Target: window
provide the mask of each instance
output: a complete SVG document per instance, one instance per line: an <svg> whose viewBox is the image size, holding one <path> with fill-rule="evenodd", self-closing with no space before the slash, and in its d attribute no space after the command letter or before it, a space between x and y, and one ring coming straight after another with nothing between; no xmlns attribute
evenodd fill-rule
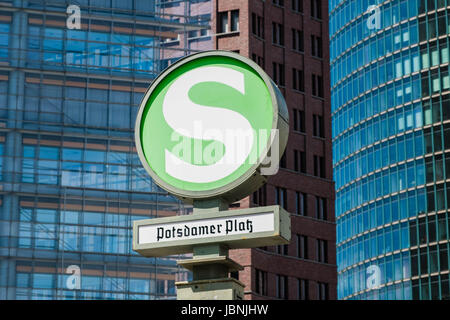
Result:
<svg viewBox="0 0 450 320"><path fill-rule="evenodd" d="M257 36L261 38L264 38L264 25L263 18L254 13L252 13L252 33Z"/></svg>
<svg viewBox="0 0 450 320"><path fill-rule="evenodd" d="M303 12L303 0L293 0L291 1L292 5L292 9L294 12L298 12L299 13Z"/></svg>
<svg viewBox="0 0 450 320"><path fill-rule="evenodd" d="M326 240L318 239L316 241L316 257L318 262L326 263L328 262L327 255L327 242Z"/></svg>
<svg viewBox="0 0 450 320"><path fill-rule="evenodd" d="M277 248L277 253L283 255L288 255L289 253L289 249L288 251L289 246L286 244L284 245L278 245Z"/></svg>
<svg viewBox="0 0 450 320"><path fill-rule="evenodd" d="M281 206L282 207L287 210L287 192L285 188L277 187L276 188L276 204Z"/></svg>
<svg viewBox="0 0 450 320"><path fill-rule="evenodd" d="M313 135L317 137L324 137L324 128L323 117L318 115L313 115Z"/></svg>
<svg viewBox="0 0 450 320"><path fill-rule="evenodd" d="M304 151L294 150L294 170L297 172L306 173L306 154Z"/></svg>
<svg viewBox="0 0 450 320"><path fill-rule="evenodd" d="M267 272L257 269L255 269L255 292L258 294L263 295L267 295Z"/></svg>
<svg viewBox="0 0 450 320"><path fill-rule="evenodd" d="M281 158L279 164L280 168L287 168L286 155L286 153L284 153Z"/></svg>
<svg viewBox="0 0 450 320"><path fill-rule="evenodd" d="M308 280L302 279L298 279L298 300L308 300L309 298L309 284Z"/></svg>
<svg viewBox="0 0 450 320"><path fill-rule="evenodd" d="M294 126L294 130L297 131L301 132L305 132L305 113L303 110L293 109Z"/></svg>
<svg viewBox="0 0 450 320"><path fill-rule="evenodd" d="M298 172L300 167L299 150L294 150L294 171L297 171Z"/></svg>
<svg viewBox="0 0 450 320"><path fill-rule="evenodd" d="M299 215L306 216L307 214L307 194L300 192L296 192L296 214Z"/></svg>
<svg viewBox="0 0 450 320"><path fill-rule="evenodd" d="M324 157L314 155L314 175L318 177L325 178L325 164Z"/></svg>
<svg viewBox="0 0 450 320"><path fill-rule="evenodd" d="M264 58L258 55L253 53L252 56L252 60L256 63L262 68L264 69Z"/></svg>
<svg viewBox="0 0 450 320"><path fill-rule="evenodd" d="M284 0L273 0L273 2L272 0L273 4L283 7L284 5Z"/></svg>
<svg viewBox="0 0 450 320"><path fill-rule="evenodd" d="M325 198L319 197L316 196L316 218L321 220L325 220L327 219L326 200Z"/></svg>
<svg viewBox="0 0 450 320"><path fill-rule="evenodd" d="M189 31L188 34L188 38L193 38L198 37L198 31L196 30L192 31Z"/></svg>
<svg viewBox="0 0 450 320"><path fill-rule="evenodd" d="M288 299L288 277L283 275L277 275L277 298L282 299Z"/></svg>
<svg viewBox="0 0 450 320"><path fill-rule="evenodd" d="M264 69L265 67L264 58L262 57L258 57L258 65Z"/></svg>
<svg viewBox="0 0 450 320"><path fill-rule="evenodd" d="M230 12L230 18L229 16L229 12L219 12L218 17L218 33L222 33L235 32L239 31L239 10L234 10ZM229 17L230 19L230 24L229 21Z"/></svg>
<svg viewBox="0 0 450 320"><path fill-rule="evenodd" d="M200 32L200 36L207 36L209 34L209 30L207 29L201 29Z"/></svg>
<svg viewBox="0 0 450 320"><path fill-rule="evenodd" d="M318 75L312 74L312 95L314 96L323 98L324 96L324 90L323 81L323 77Z"/></svg>
<svg viewBox="0 0 450 320"><path fill-rule="evenodd" d="M266 185L263 186L263 187L258 190L259 194L259 201L260 205L267 205L267 196Z"/></svg>
<svg viewBox="0 0 450 320"><path fill-rule="evenodd" d="M296 90L300 91L304 91L304 71L302 70L298 70L294 68L292 69L293 81L293 89Z"/></svg>
<svg viewBox="0 0 450 320"><path fill-rule="evenodd" d="M311 0L311 17L315 18L320 19L322 18L321 9L321 0Z"/></svg>
<svg viewBox="0 0 450 320"><path fill-rule="evenodd" d="M258 203L258 191L254 191L256 192L253 192L253 194L251 198L252 202L252 203L257 205Z"/></svg>
<svg viewBox="0 0 450 320"><path fill-rule="evenodd" d="M311 35L311 54L312 56L322 58L323 54L322 45L322 38L314 35Z"/></svg>
<svg viewBox="0 0 450 320"><path fill-rule="evenodd" d="M297 254L298 258L307 259L308 259L308 244L307 237L302 235L297 235Z"/></svg>
<svg viewBox="0 0 450 320"><path fill-rule="evenodd" d="M231 11L231 32L234 32L239 31L239 10L235 10Z"/></svg>
<svg viewBox="0 0 450 320"><path fill-rule="evenodd" d="M2 157L4 153L4 144L0 144L0 181L2 181L2 171L3 161L3 157Z"/></svg>
<svg viewBox="0 0 450 320"><path fill-rule="evenodd" d="M228 19L228 12L219 12L218 27L218 33L225 33L229 32Z"/></svg>
<svg viewBox="0 0 450 320"><path fill-rule="evenodd" d="M53 274L43 274L35 273L32 278L33 283L32 284L33 288L38 288L51 289L55 287L55 278Z"/></svg>
<svg viewBox="0 0 450 320"><path fill-rule="evenodd" d="M328 284L324 283L318 282L318 291L317 289L318 295L318 300L327 300L329 299L328 294Z"/></svg>
<svg viewBox="0 0 450 320"><path fill-rule="evenodd" d="M256 204L260 205L262 206L267 205L266 194L266 184L259 189L253 193L253 203Z"/></svg>
<svg viewBox="0 0 450 320"><path fill-rule="evenodd" d="M273 22L272 25L272 40L273 44L284 46L284 30L283 25L275 22Z"/></svg>
<svg viewBox="0 0 450 320"><path fill-rule="evenodd" d="M280 63L273 62L273 78L274 82L280 86L284 86L285 85L284 66L283 64L278 64Z"/></svg>
<svg viewBox="0 0 450 320"><path fill-rule="evenodd" d="M304 50L304 44L303 31L301 31L293 28L291 29L292 33L292 49L298 51L303 52Z"/></svg>

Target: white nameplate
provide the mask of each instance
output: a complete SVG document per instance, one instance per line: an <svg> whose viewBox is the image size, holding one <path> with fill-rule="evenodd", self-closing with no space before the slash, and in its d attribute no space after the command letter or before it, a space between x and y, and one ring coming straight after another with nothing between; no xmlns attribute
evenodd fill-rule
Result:
<svg viewBox="0 0 450 320"><path fill-rule="evenodd" d="M160 224L144 225L139 226L138 231L138 245L149 244L155 244L165 242L200 239L205 238L211 238L235 235L255 234L263 232L274 232L274 212L267 213L262 213L225 217L218 217L209 219L193 220L189 221Z"/></svg>
<svg viewBox="0 0 450 320"><path fill-rule="evenodd" d="M194 246L203 246L213 244L220 244L232 249L261 247L289 243L291 235L289 213L279 206L271 206L250 208L218 211L152 219L138 220L133 222L133 250L147 257L154 257L193 252Z"/></svg>

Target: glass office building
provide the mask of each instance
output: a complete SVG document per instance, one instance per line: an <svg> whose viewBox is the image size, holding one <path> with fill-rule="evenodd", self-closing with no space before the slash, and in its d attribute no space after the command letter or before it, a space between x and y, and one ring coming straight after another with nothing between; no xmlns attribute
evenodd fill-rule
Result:
<svg viewBox="0 0 450 320"><path fill-rule="evenodd" d="M339 299L449 299L449 244L450 170L450 93L449 60L450 2L445 0L330 0L330 49L332 108L333 162L336 192L338 295Z"/></svg>
<svg viewBox="0 0 450 320"><path fill-rule="evenodd" d="M44 1L0 0L0 299L155 299L175 297L174 281L187 275L177 268L174 258L144 258L132 251L131 228L132 220L180 214L188 209L153 183L139 162L134 146L134 123L141 97L155 76L170 63L195 50L197 43L208 39L209 16L202 11L196 14L195 6L205 5L205 1L186 1L108 0ZM197 34L198 38L187 41L187 34Z"/></svg>

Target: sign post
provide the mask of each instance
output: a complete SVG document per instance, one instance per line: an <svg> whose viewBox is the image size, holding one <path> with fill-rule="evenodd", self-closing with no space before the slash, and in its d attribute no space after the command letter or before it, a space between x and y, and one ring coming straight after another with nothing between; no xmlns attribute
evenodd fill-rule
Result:
<svg viewBox="0 0 450 320"><path fill-rule="evenodd" d="M147 257L165 256L193 252L193 258L176 262L193 273L193 281L176 283L178 299L244 299L244 283L229 277L229 273L244 269L227 255L229 249L258 247L288 243L291 235L289 214L279 206L271 206L229 210L229 204L239 200L255 191L265 183L268 176L277 173L278 164L286 146L288 134L288 112L283 96L277 87L258 65L250 60L232 52L218 51L208 51L189 56L176 62L160 74L147 91L141 103L136 122L135 138L138 155L144 167L157 185L183 201L193 205L193 214L180 216L135 221L133 227L133 250Z"/></svg>

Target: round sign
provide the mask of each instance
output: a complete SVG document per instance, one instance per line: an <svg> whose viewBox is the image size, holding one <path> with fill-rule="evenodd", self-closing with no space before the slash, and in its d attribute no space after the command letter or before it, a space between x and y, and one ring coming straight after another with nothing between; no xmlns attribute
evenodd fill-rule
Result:
<svg viewBox="0 0 450 320"><path fill-rule="evenodd" d="M135 138L137 150L142 164L157 184L170 193L190 203L197 199L221 198L229 202L237 201L259 188L271 173L270 168L278 167L278 163L287 143L288 129L288 113L285 101L279 89L261 68L252 61L235 53L223 51L207 51L188 56L176 62L161 73L150 86L142 100L138 114L135 129Z"/></svg>

